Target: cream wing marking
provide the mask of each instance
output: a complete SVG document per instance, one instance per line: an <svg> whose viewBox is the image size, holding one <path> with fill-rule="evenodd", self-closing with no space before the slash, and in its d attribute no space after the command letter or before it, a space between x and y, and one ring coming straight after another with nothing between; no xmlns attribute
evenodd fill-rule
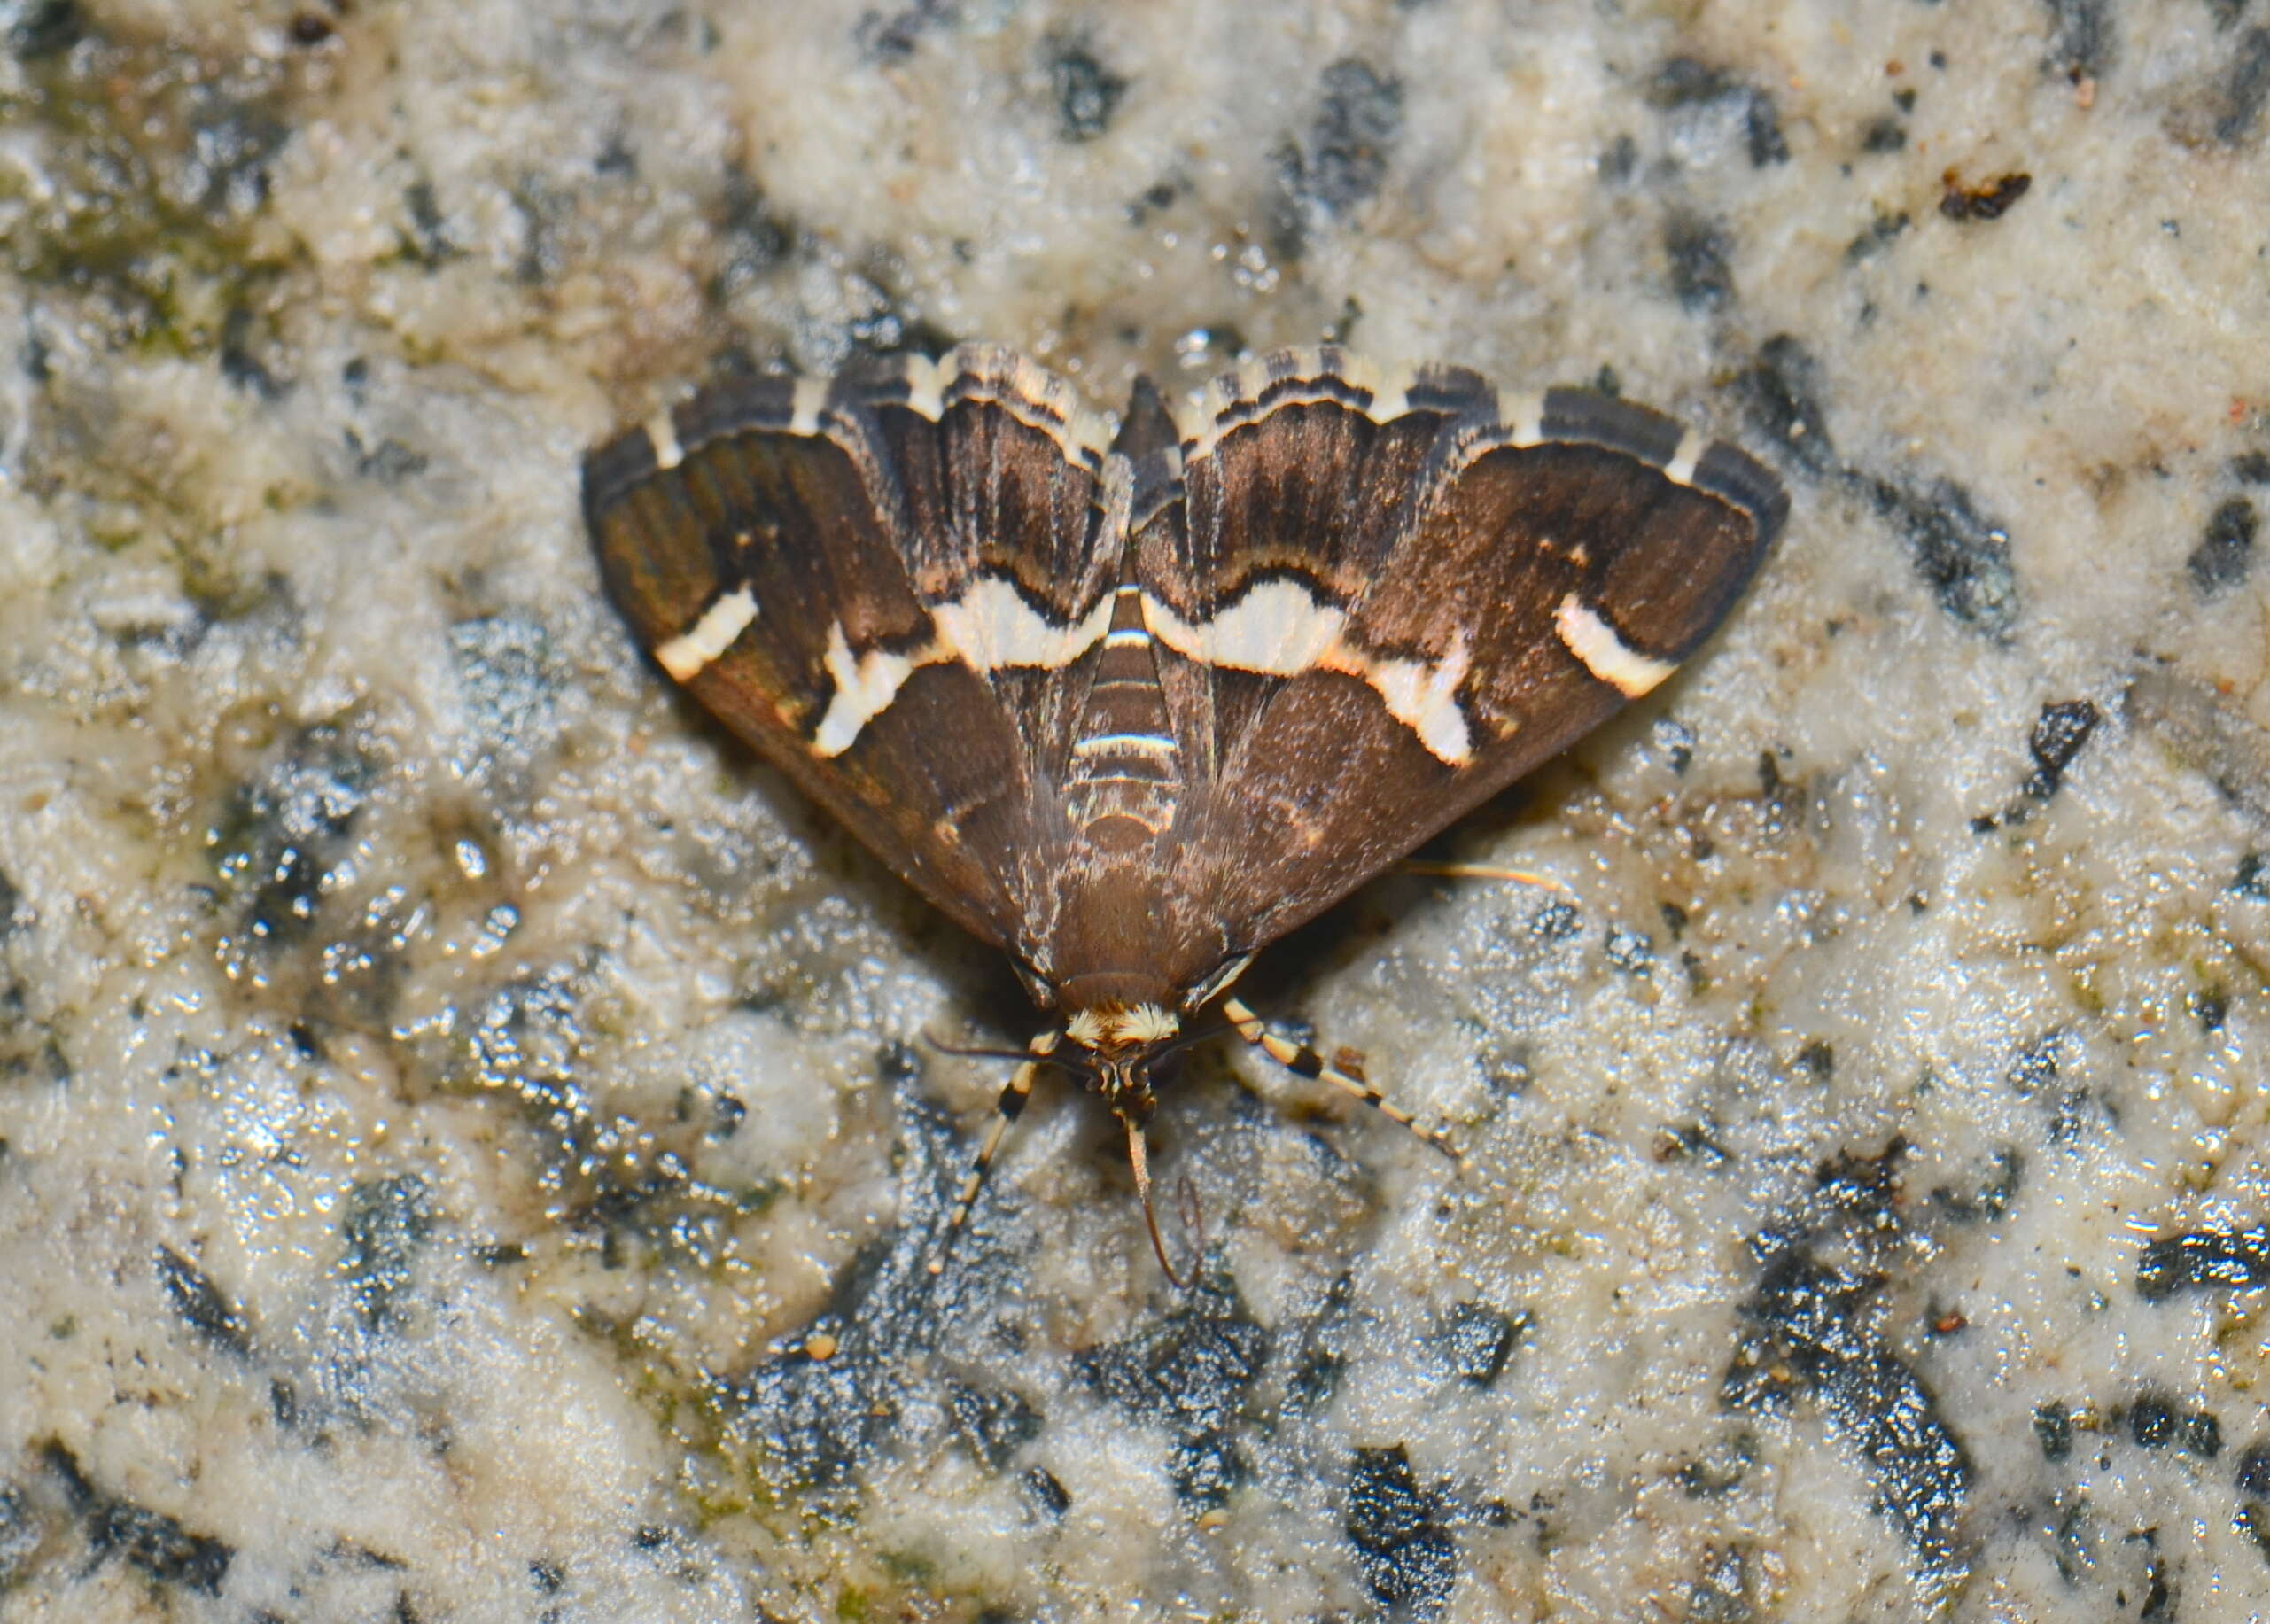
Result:
<svg viewBox="0 0 2270 1624"><path fill-rule="evenodd" d="M655 648L656 659L674 680L683 683L690 680L724 652L757 618L758 606L752 591L745 586L714 601L688 630Z"/></svg>
<svg viewBox="0 0 2270 1624"><path fill-rule="evenodd" d="M1143 602L1147 622L1156 639L1181 655L1202 664L1287 678L1312 670L1326 670L1357 678L1373 688L1395 719L1411 728L1429 752L1450 765L1463 765L1472 759L1472 738L1457 692L1468 672L1468 654L1462 641L1439 663L1375 657L1345 640L1346 612L1318 602L1302 586L1287 579L1264 579L1209 621L1189 623L1147 594Z"/></svg>
<svg viewBox="0 0 2270 1624"><path fill-rule="evenodd" d="M1651 691L1675 672L1675 665L1633 650L1605 620L1571 594L1562 599L1556 611L1555 627L1562 641L1593 676L1633 700Z"/></svg>
<svg viewBox="0 0 2270 1624"><path fill-rule="evenodd" d="M1061 669L1070 664L1104 638L1111 618L1111 599L1104 598L1084 619L1069 626L1054 625L1027 604L1011 582L994 576L976 580L961 598L931 606L935 636L929 645L906 653L874 649L854 656L840 622L832 623L823 663L835 688L810 744L816 754L830 758L850 749L867 725L888 708L907 680L920 668L958 659L983 677L1008 667Z"/></svg>

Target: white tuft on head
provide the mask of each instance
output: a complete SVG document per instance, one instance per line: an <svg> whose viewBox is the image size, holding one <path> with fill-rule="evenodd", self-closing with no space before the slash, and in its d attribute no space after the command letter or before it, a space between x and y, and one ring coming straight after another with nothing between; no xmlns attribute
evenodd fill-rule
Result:
<svg viewBox="0 0 2270 1624"><path fill-rule="evenodd" d="M1094 1008L1078 1010L1068 1020L1064 1035L1072 1041L1088 1048L1095 1048L1104 1041L1106 1028L1104 1016Z"/></svg>
<svg viewBox="0 0 2270 1624"><path fill-rule="evenodd" d="M1073 1042L1092 1050L1163 1043L1179 1032L1179 1018L1172 1013L1151 1003L1123 1008L1088 1008L1077 1011L1067 1022L1064 1036Z"/></svg>

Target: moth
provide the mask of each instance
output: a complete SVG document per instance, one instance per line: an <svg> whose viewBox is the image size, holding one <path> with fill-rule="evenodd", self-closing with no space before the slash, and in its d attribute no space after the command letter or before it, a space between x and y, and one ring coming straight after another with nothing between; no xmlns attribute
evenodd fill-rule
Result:
<svg viewBox="0 0 2270 1624"><path fill-rule="evenodd" d="M1336 1084L1446 1148L1363 1077L1273 1032L1230 989L1255 955L1669 676L1726 616L1785 521L1786 493L1761 463L1655 411L1583 390L1506 392L1458 366L1375 369L1332 346L1268 353L1218 377L1178 413L1139 379L1116 428L1084 408L1069 383L1007 347L965 345L943 356L864 361L833 377L759 377L709 387L588 455L581 495L607 589L657 664L946 915L1007 955L1052 1024L1023 1051L947 1225L958 1227L1044 1067L1074 1076L1119 1119L1154 1250L1172 1279L1151 1201L1145 1133L1161 1060L1210 1032L1199 1019L1217 1004L1225 1027L1301 1076Z"/></svg>

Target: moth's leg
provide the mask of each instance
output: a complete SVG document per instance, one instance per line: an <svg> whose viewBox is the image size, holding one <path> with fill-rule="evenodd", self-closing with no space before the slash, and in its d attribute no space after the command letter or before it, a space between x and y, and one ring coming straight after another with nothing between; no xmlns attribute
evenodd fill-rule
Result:
<svg viewBox="0 0 2270 1624"><path fill-rule="evenodd" d="M1361 1100L1457 1163L1462 1160L1445 1134L1419 1124L1410 1114L1388 1101L1380 1091L1366 1080L1331 1066L1309 1045L1296 1045L1271 1030L1248 1006L1234 997L1224 1000L1223 1013L1239 1037L1297 1076L1325 1081Z"/></svg>
<svg viewBox="0 0 2270 1624"><path fill-rule="evenodd" d="M1027 1047L1033 1057L1021 1063L998 1098L996 1116L963 1183L941 1237L938 1253L927 1263L930 1274L941 1273L945 1266L945 1254L957 1232L964 1225L987 1177L991 1165L1011 1124L1018 1118L1029 1100L1040 1068L1062 1038L1061 1031L1049 1031L1035 1037Z"/></svg>

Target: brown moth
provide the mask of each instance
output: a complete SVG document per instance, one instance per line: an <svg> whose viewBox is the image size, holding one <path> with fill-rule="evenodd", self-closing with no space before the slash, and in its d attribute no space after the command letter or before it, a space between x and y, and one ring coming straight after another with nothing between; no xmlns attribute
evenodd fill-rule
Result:
<svg viewBox="0 0 2270 1624"><path fill-rule="evenodd" d="M1726 616L1785 520L1787 495L1758 462L1652 410L1584 391L1503 392L1457 366L1377 370L1332 347L1270 353L1224 375L1180 415L1140 380L1116 434L1056 376L1005 347L965 345L945 356L865 361L832 378L760 378L710 388L589 455L582 497L609 592L661 667L963 929L1004 951L1054 1026L1030 1045L952 1214L959 1225L1043 1065L1077 1076L1120 1120L1155 1248L1144 1139L1155 1064L1216 1001L1229 1028L1299 1074L1339 1084L1423 1134L1365 1081L1271 1032L1228 989L1252 957L1669 676Z"/></svg>

